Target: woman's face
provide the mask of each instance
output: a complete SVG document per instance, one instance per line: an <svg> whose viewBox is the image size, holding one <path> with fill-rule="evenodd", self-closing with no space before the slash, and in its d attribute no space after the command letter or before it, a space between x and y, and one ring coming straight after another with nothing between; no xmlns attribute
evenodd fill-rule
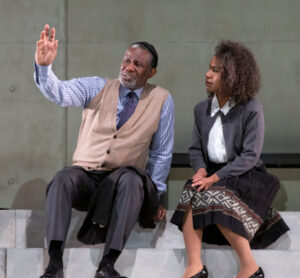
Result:
<svg viewBox="0 0 300 278"><path fill-rule="evenodd" d="M221 78L222 68L218 62L216 56L213 56L213 57L210 62L208 71L206 74L206 84L207 92L212 93L218 94L220 92L221 88Z"/></svg>

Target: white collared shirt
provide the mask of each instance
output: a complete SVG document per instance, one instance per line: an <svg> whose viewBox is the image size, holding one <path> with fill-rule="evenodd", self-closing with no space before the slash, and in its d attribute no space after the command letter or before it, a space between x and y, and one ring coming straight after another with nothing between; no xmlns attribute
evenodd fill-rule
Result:
<svg viewBox="0 0 300 278"><path fill-rule="evenodd" d="M208 143L207 147L209 160L214 163L225 163L228 161L225 143L222 124L221 117L219 114L216 119L214 124L209 133ZM221 108L219 107L219 103L216 95L215 95L212 100L211 111L211 115L209 116L213 117L220 111L224 115L226 116L232 107L235 106L235 102L232 100L227 101L223 107Z"/></svg>

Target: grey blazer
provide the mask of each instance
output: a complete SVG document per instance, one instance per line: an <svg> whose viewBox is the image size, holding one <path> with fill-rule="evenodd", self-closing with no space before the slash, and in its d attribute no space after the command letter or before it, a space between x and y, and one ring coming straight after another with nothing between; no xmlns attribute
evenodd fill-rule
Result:
<svg viewBox="0 0 300 278"><path fill-rule="evenodd" d="M228 159L228 163L216 173L220 179L232 176L237 176L246 172L255 166L259 167L262 163L260 156L262 150L264 137L264 117L261 103L257 99L253 99L245 104L239 104L230 109L229 113L225 116L220 112L223 128L223 132ZM209 160L207 150L208 139L209 133L217 117L218 113L213 117L210 116L211 104L212 98L208 99L197 104L194 109L194 116L195 120L192 139L192 144L189 149L190 162L195 172L200 168L207 168Z"/></svg>

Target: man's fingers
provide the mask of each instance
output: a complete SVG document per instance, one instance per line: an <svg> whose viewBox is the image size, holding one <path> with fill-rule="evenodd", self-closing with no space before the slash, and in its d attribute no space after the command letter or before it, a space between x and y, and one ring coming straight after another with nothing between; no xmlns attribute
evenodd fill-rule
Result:
<svg viewBox="0 0 300 278"><path fill-rule="evenodd" d="M154 219L155 222L160 220L160 213L158 210L157 212L153 219Z"/></svg>
<svg viewBox="0 0 300 278"><path fill-rule="evenodd" d="M49 36L49 26L47 23L45 26L44 32L45 30L45 38L48 38Z"/></svg>
<svg viewBox="0 0 300 278"><path fill-rule="evenodd" d="M163 219L166 215L166 209L161 205L159 205L159 206L156 213L154 217L154 221L159 221Z"/></svg>
<svg viewBox="0 0 300 278"><path fill-rule="evenodd" d="M41 33L40 36L40 40L43 40L48 39L49 35L49 26L50 25L46 24L44 29Z"/></svg>
<svg viewBox="0 0 300 278"><path fill-rule="evenodd" d="M54 42L55 38L55 28L52 28L51 30L50 41L53 42Z"/></svg>
<svg viewBox="0 0 300 278"><path fill-rule="evenodd" d="M36 42L36 47L39 49L41 49L44 44L43 41L40 40Z"/></svg>
<svg viewBox="0 0 300 278"><path fill-rule="evenodd" d="M58 45L58 40L55 40L54 45L54 49L56 52Z"/></svg>
<svg viewBox="0 0 300 278"><path fill-rule="evenodd" d="M160 212L158 218L160 220L161 220L165 217L166 213L166 211L167 210L164 209L160 210Z"/></svg>
<svg viewBox="0 0 300 278"><path fill-rule="evenodd" d="M40 35L40 40L44 40L44 39L46 35L45 34L45 30L43 30Z"/></svg>

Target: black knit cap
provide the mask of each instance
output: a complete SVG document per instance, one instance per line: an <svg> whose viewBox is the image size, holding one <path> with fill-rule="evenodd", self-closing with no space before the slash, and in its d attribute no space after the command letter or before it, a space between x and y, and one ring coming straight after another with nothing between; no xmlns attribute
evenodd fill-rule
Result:
<svg viewBox="0 0 300 278"><path fill-rule="evenodd" d="M154 46L151 44L147 42L143 41L139 42L135 42L131 44L131 46L136 45L141 48L147 50L152 55L152 59L151 64L152 68L156 68L157 67L158 59L158 55L156 50Z"/></svg>

